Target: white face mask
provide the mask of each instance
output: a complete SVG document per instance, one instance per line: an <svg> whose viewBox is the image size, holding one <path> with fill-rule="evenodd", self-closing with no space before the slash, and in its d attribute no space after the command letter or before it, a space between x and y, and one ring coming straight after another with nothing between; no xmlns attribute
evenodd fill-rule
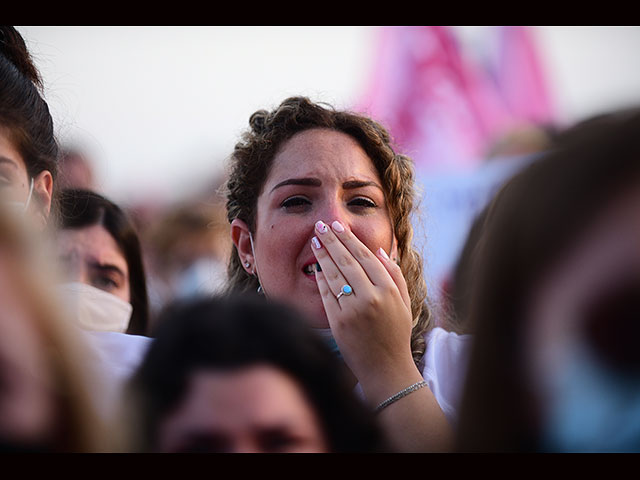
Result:
<svg viewBox="0 0 640 480"><path fill-rule="evenodd" d="M123 333L127 330L133 309L132 305L114 295L84 283L74 282L59 285L59 292L69 315L82 328L95 331L110 331Z"/></svg>

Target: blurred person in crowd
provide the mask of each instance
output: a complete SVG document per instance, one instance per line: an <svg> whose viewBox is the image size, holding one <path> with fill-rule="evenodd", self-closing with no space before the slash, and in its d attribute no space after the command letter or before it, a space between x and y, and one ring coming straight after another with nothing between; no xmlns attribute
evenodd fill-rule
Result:
<svg viewBox="0 0 640 480"><path fill-rule="evenodd" d="M548 452L640 452L640 359L638 345L640 327L640 108L631 108L588 119L561 134L547 152L504 185L489 207L477 256L478 260L468 308L475 338L460 413L457 447L460 451L506 452L511 451Z"/></svg>
<svg viewBox="0 0 640 480"><path fill-rule="evenodd" d="M534 155L547 150L553 143L556 136L560 132L559 128L551 124L521 124L508 129L503 135L495 139L488 147L485 155L486 161L492 161L510 158Z"/></svg>
<svg viewBox="0 0 640 480"><path fill-rule="evenodd" d="M50 287L54 276L53 268L49 269L50 259L40 241L40 236L25 228L24 224L16 222L4 205L0 205L0 385L0 452L42 452L46 453L67 452L93 452L118 451L116 424L106 425L95 409L90 392L95 386L92 370L87 365L88 357L83 340L60 313L59 305Z"/></svg>
<svg viewBox="0 0 640 480"><path fill-rule="evenodd" d="M291 97L271 112L260 110L251 115L249 129L234 148L227 187L227 211L236 252L230 258L228 292L262 292L266 297L290 304L302 311L314 329L330 344L352 373L352 385L377 412L395 450L402 451L442 451L451 447L451 422L455 422L457 386L463 381L464 365L458 359L465 352L468 339L434 326L423 275L421 256L413 246L411 216L414 212L414 173L411 159L394 151L388 132L380 124L364 116L312 102L306 97Z"/></svg>
<svg viewBox="0 0 640 480"><path fill-rule="evenodd" d="M96 191L94 166L88 155L80 148L69 146L64 146L61 150L59 162L59 172L58 176L60 189L79 189Z"/></svg>
<svg viewBox="0 0 640 480"><path fill-rule="evenodd" d="M147 335L149 320L149 309L145 275L139 238L131 220L118 205L101 195L91 191L79 189L68 189L61 191L59 198L59 209L60 223L56 238L58 253L68 281L64 287L68 304L79 323L88 330L121 332L137 335Z"/></svg>
<svg viewBox="0 0 640 480"><path fill-rule="evenodd" d="M48 223L52 207L59 149L54 133L53 121L47 104L42 95L43 82L33 62L21 34L13 27L0 25L0 111L0 196L3 203L11 206L16 213L29 220L43 230Z"/></svg>
<svg viewBox="0 0 640 480"><path fill-rule="evenodd" d="M159 318L152 345L129 385L126 422L137 437L131 450L144 452L279 453L376 452L386 451L385 441L372 413L368 411L352 390L338 360L294 309L253 294L235 297L214 296L181 300L168 305Z"/></svg>
<svg viewBox="0 0 640 480"><path fill-rule="evenodd" d="M0 25L0 116L0 203L24 223L35 227L32 235L48 238L48 234L54 232L58 224L56 206L58 173L59 147L54 134L53 122L48 106L43 97L43 81L27 49L23 38L14 27ZM128 335L126 341L112 336L97 336L92 351L108 365L107 372L119 381L125 378L143 351L143 337ZM106 408L111 409L115 407L107 394L102 400ZM136 329L145 321L130 322ZM108 393L116 396L117 389L110 389ZM73 322L65 322L71 331ZM52 254L50 260L56 257Z"/></svg>
<svg viewBox="0 0 640 480"><path fill-rule="evenodd" d="M229 225L226 219L224 206L217 202L210 203L198 200L192 200L173 206L159 214L144 231L143 238L149 274L149 294L152 311L159 312L165 304L178 299L188 298L192 296L218 293L226 283L226 268L232 245L229 232Z"/></svg>
<svg viewBox="0 0 640 480"><path fill-rule="evenodd" d="M91 191L74 189L60 191L58 202L59 212L59 227L54 241L58 260L60 281L56 289L69 321L81 329L104 388L94 397L100 414L108 421L113 421L119 410L124 385L139 364L151 341L148 334L150 324L145 271L143 264L141 248L137 233L130 218L119 206L103 196Z"/></svg>
<svg viewBox="0 0 640 480"><path fill-rule="evenodd" d="M474 283L475 265L478 260L477 256L478 246L481 240L487 209L486 207L477 214L472 223L459 255L452 270L452 274L443 288L443 296L447 311L450 329L461 334L469 334L474 332L469 320L470 314L469 306L471 287Z"/></svg>

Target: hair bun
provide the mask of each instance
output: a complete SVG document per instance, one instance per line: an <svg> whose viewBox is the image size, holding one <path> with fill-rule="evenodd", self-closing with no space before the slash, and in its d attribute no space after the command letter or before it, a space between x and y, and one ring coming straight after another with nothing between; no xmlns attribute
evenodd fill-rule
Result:
<svg viewBox="0 0 640 480"><path fill-rule="evenodd" d="M20 72L36 85L39 89L43 87L42 80L38 70L34 63L23 38L15 28L11 26L0 26L0 53L6 57L16 68Z"/></svg>

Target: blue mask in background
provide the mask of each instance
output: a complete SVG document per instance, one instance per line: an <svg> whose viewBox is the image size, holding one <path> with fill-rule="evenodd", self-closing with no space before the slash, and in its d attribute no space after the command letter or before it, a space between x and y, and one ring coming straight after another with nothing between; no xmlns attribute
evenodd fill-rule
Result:
<svg viewBox="0 0 640 480"><path fill-rule="evenodd" d="M558 365L558 370L552 373L552 386L553 390L545 424L543 428L542 449L548 452L640 452L640 375L631 373L622 373L603 365L592 351L582 344L577 344L569 350L566 365Z"/></svg>

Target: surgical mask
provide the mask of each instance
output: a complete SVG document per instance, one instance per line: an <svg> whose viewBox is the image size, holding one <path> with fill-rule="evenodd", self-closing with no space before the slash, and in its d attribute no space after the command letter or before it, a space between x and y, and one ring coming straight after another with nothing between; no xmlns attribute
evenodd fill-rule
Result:
<svg viewBox="0 0 640 480"><path fill-rule="evenodd" d="M32 176L30 183L30 187L29 191L28 196L25 202L17 201L10 201L6 202L9 207L16 215L20 216L24 216L30 204L32 198L34 186L34 180Z"/></svg>
<svg viewBox="0 0 640 480"><path fill-rule="evenodd" d="M76 321L79 326L85 329L95 331L109 331L123 333L127 330L133 309L132 305L114 295L84 283L74 282L60 285L59 292L69 315Z"/></svg>
<svg viewBox="0 0 640 480"><path fill-rule="evenodd" d="M330 328L324 329L314 328L314 330L322 339L329 348L338 358L343 359L339 348Z"/></svg>
<svg viewBox="0 0 640 480"><path fill-rule="evenodd" d="M640 379L637 374L621 372L605 366L587 346L579 342L568 349L567 361L550 374L550 397L545 424L542 430L542 447L543 451L562 452L640 452Z"/></svg>

